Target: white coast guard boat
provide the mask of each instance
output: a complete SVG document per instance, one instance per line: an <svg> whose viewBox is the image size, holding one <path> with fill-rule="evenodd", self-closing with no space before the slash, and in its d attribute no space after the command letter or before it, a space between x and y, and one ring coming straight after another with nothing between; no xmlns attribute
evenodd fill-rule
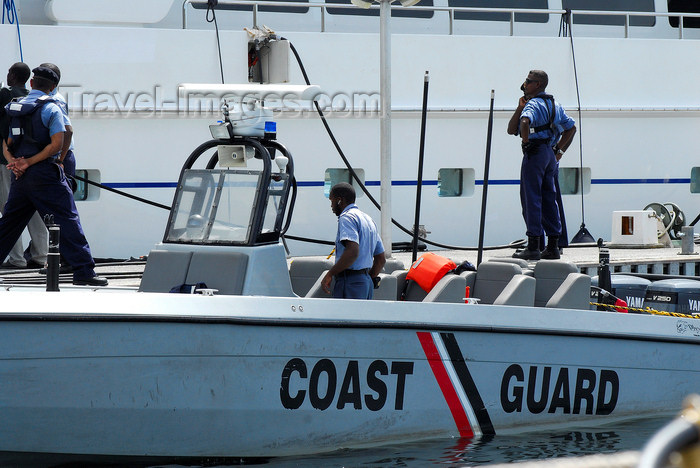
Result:
<svg viewBox="0 0 700 468"><path fill-rule="evenodd" d="M422 219L431 240L458 246L476 246L478 237L471 214L480 212L489 91L495 90L495 117L485 245L505 244L524 236L517 191L521 154L518 142L504 131L520 94L519 87L529 69L542 68L550 74L549 90L577 121L579 133L561 163L561 180L570 238L583 219L581 196L585 199L585 224L595 238L611 236L611 211L639 210L652 202L675 202L691 221L697 213L700 171L693 138L700 123L700 61L700 31L693 1L616 0L592 2L581 0L422 0L416 7L395 9L392 21L392 215L405 225L412 222L420 128L420 107L424 72L430 72ZM312 83L321 86L320 104L340 145L374 197L379 200L379 26L377 9L361 10L346 2L313 0L299 4L220 0L217 14L223 73L220 69L214 24L206 22L206 2L164 0L136 1L23 0L15 3L20 24L0 24L0 68L22 59L33 66L48 60L61 66L61 92L67 97L74 125L78 168L93 181L169 206L180 170L177 155L203 141L205 125L217 117L219 100L187 100L177 91L182 83L224 82L238 84L256 80L256 67L248 54L255 41L242 28L267 24L296 47ZM303 156L296 172L299 185L292 236L332 240L334 219L316 216L327 209L326 192L332 183L350 178L310 103L274 106L279 138ZM168 218L168 212L89 185L77 204L94 256L124 258L146 254ZM292 255L327 255L329 247L289 240ZM291 53L282 54L289 83L304 84L303 76ZM567 7L573 11L573 41L559 34L562 14ZM361 194L358 205L379 223L379 214ZM391 239L408 240L397 228ZM136 224L138 229L113 229ZM578 71L578 94L573 65Z"/></svg>
<svg viewBox="0 0 700 468"><path fill-rule="evenodd" d="M444 276L429 294L410 286L406 302L395 300L406 271L384 275L375 301L299 297L293 294L284 249L278 239L292 215L294 166L290 151L261 132L256 136L226 136L230 123L213 126L222 137L202 144L191 155L182 169L163 241L150 252L140 289L64 287L59 293L5 283L0 291L0 451L108 457L270 457L437 437L472 437L580 423L595 425L621 419L675 412L684 396L700 388L700 326L695 319L588 311L589 277L576 273L546 276L568 265L560 261L539 261L533 276L518 273L516 264L484 262L474 274ZM196 284L203 294L171 294L172 287ZM483 304L464 304L462 297L467 284Z"/></svg>

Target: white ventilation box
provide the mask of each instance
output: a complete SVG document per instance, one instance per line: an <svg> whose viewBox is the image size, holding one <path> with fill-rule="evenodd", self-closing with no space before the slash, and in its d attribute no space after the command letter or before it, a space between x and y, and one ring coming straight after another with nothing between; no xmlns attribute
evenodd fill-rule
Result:
<svg viewBox="0 0 700 468"><path fill-rule="evenodd" d="M612 229L611 244L623 246L656 246L659 244L657 231L657 218L655 212L651 210L645 211L637 210L639 211L614 211L612 215Z"/></svg>

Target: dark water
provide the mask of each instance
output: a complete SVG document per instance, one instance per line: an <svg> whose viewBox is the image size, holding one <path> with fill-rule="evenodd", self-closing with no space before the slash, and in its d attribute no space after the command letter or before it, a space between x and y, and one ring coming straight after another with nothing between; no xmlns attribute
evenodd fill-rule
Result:
<svg viewBox="0 0 700 468"><path fill-rule="evenodd" d="M516 435L504 435L475 441L455 439L445 440L435 440L362 449L346 450L320 455L301 457L285 457L254 461L250 460L247 464L257 463L271 467L423 467L428 466L465 467L572 456L577 456L633 450L639 450L654 433L670 421L670 417L637 420L596 428L577 427ZM220 465L213 461L212 465L198 465L220 467L233 466L232 461ZM168 468L187 466L180 464L168 464Z"/></svg>
<svg viewBox="0 0 700 468"><path fill-rule="evenodd" d="M151 468L212 467L220 468L238 466L301 467L347 468L388 467L424 467L428 466L469 467L529 460L549 459L558 457L577 456L633 450L639 450L654 433L670 421L671 417L657 417L613 424L594 428L581 427L561 429L515 435L498 435L488 439L475 440L453 439L442 439L361 449L345 450L320 455L247 460L231 459L216 459L158 460L93 458L40 456L24 454L0 454L0 467L50 466L59 467L147 467Z"/></svg>

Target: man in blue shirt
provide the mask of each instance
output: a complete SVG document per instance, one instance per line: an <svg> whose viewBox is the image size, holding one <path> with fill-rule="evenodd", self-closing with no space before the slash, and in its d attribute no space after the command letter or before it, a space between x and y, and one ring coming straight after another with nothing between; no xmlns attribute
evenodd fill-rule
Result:
<svg viewBox="0 0 700 468"><path fill-rule="evenodd" d="M5 258L34 212L38 211L42 217L50 213L61 229L60 251L73 268L73 283L78 285L105 286L109 282L104 278L96 276L94 269L95 264L80 223L72 192L67 183L64 172L58 162L63 147L65 128L62 112L48 94L56 87L59 80L55 72L49 68L40 66L33 70L32 91L22 101L9 103L5 109L11 118L10 137L3 145L3 152L8 162L7 166L13 173L9 196L0 221L0 258Z"/></svg>
<svg viewBox="0 0 700 468"><path fill-rule="evenodd" d="M355 202L356 194L354 188L349 183L339 183L332 187L329 196L332 211L338 218L338 229L336 239L336 263L327 273L322 282L322 288L329 294L333 276L336 280L333 293L334 298L372 299L374 286L373 278L377 278L385 263L384 247L374 222L368 215L359 210Z"/></svg>
<svg viewBox="0 0 700 468"><path fill-rule="evenodd" d="M558 161L569 146L576 131L575 123L552 97L544 92L548 83L548 75L543 70L531 70L521 88L524 94L508 124L508 133L522 138L523 159L521 166L520 191L523 216L526 224L528 240L527 248L515 253L513 257L529 260L550 259L560 259L558 240L561 233L561 223L554 179L558 172ZM549 240L546 249L540 253L539 238L545 232Z"/></svg>
<svg viewBox="0 0 700 468"><path fill-rule="evenodd" d="M48 231L39 214L35 213L27 224L27 229L31 238L29 252L32 259L28 262L25 258L21 235L10 252L8 261L3 263L0 268L7 269L42 268L46 264L48 249ZM25 86L31 75L31 69L25 63L19 62L11 66L7 74L7 88L0 89L0 135L4 141L8 136L10 119L3 108L13 99L22 98L29 93ZM7 162L3 155L0 159L0 210L4 207L8 197L11 184L11 171L6 168Z"/></svg>
<svg viewBox="0 0 700 468"><path fill-rule="evenodd" d="M54 100L61 110L64 119L64 123L66 130L64 138L64 142L58 162L63 165L64 171L68 179L69 183L74 193L77 187L75 179L76 162L74 154L74 148L73 129L69 115L67 103L65 98L62 94L58 92L58 83L55 89L49 94ZM57 74L60 84L61 74L59 67L52 63L47 62L40 65L41 67L45 67L54 71Z"/></svg>

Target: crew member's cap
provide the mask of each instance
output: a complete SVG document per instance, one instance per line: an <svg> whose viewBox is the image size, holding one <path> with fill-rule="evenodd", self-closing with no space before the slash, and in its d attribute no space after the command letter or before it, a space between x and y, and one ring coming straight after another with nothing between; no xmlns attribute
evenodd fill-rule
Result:
<svg viewBox="0 0 700 468"><path fill-rule="evenodd" d="M46 67L40 66L33 69L32 71L35 77L38 77L46 79L50 81L55 85L59 83L59 77L54 71Z"/></svg>

